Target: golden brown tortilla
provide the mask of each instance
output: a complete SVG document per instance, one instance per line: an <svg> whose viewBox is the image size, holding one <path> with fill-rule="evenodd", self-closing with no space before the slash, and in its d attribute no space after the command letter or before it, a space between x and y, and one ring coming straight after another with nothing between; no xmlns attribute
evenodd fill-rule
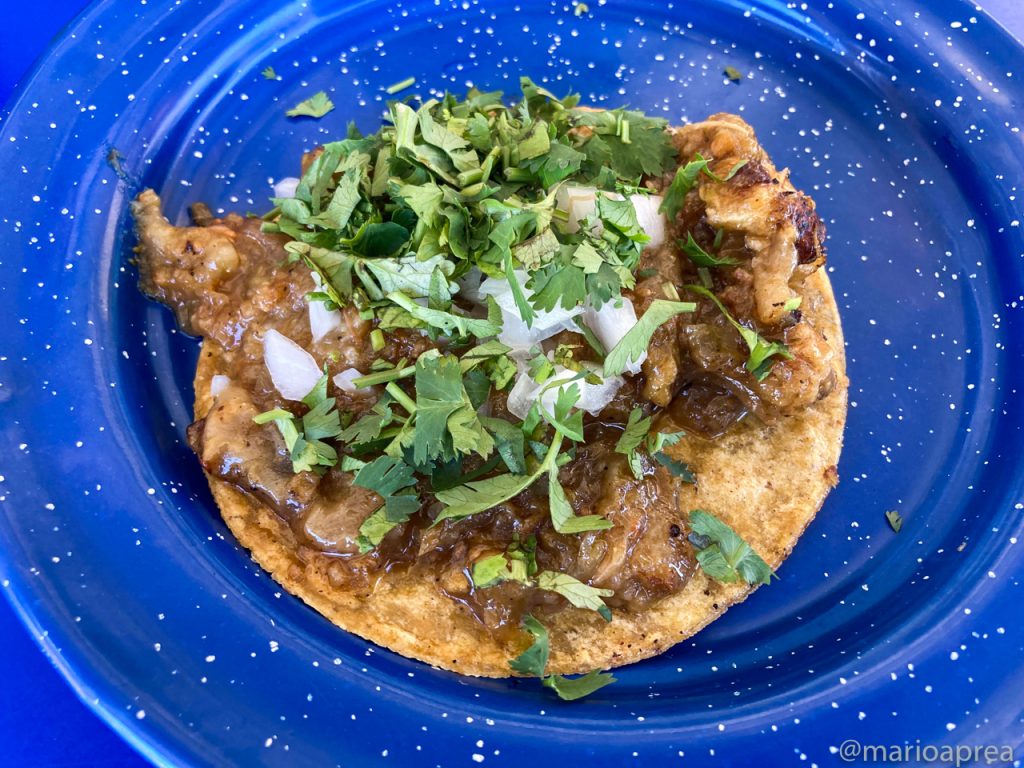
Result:
<svg viewBox="0 0 1024 768"><path fill-rule="evenodd" d="M346 591L333 586L327 574L332 557L304 550L306 560L300 559L293 530L273 512L225 481L209 478L213 495L229 528L257 562L283 586L340 627L405 656L468 675L504 677L512 674L507 663L530 643L527 637L513 643L498 642L485 628L432 585L402 573L386 573L370 593ZM841 374L832 393L812 406L766 427L748 418L724 436L711 441L689 436L671 451L696 471L698 485L685 485L680 492L682 515L696 508L706 509L733 527L774 569L786 558L835 483L846 412L848 382ZM566 674L618 666L653 656L690 637L754 590L750 585L715 583L698 570L683 589L638 614L617 613L609 624L594 612L569 607L547 622L552 643L548 672ZM833 345L839 371L846 372L843 342L836 301L824 270L817 271L805 283L804 315ZM211 406L210 381L217 369L215 344L204 344L195 379L195 417L203 418ZM782 583L774 589L792 588Z"/></svg>

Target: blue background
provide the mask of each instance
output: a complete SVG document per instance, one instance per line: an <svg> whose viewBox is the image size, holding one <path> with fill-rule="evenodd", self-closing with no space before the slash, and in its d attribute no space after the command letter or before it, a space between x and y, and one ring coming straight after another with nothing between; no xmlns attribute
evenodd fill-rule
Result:
<svg viewBox="0 0 1024 768"><path fill-rule="evenodd" d="M36 646L5 602L0 600L0 718L0 766L94 766L108 768L147 765L140 758L82 704L75 697ZM0 27L0 103L6 103L13 89L43 52L52 38L87 4L81 0L49 0L45 3L15 4L8 0L4 22ZM1024 6L1017 0L992 0L987 6L989 12L1020 38L1024 38Z"/></svg>

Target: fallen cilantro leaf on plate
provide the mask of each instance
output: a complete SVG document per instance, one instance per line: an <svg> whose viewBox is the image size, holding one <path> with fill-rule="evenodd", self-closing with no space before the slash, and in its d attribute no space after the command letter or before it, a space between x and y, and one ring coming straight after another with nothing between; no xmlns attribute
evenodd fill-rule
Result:
<svg viewBox="0 0 1024 768"><path fill-rule="evenodd" d="M274 80L277 78L277 74L272 66L267 66L261 73L264 78L268 80Z"/></svg>
<svg viewBox="0 0 1024 768"><path fill-rule="evenodd" d="M542 680L543 685L553 689L563 701L573 701L584 697L618 680L609 673L593 670L587 674L574 678L570 678L560 675L552 675Z"/></svg>
<svg viewBox="0 0 1024 768"><path fill-rule="evenodd" d="M319 91L311 97L301 102L291 109L286 112L286 116L293 117L307 116L316 119L322 117L335 108L334 104L324 91Z"/></svg>
<svg viewBox="0 0 1024 768"><path fill-rule="evenodd" d="M889 510L885 512L885 517L890 526L895 533L899 533L902 529L904 520L899 512L895 510Z"/></svg>

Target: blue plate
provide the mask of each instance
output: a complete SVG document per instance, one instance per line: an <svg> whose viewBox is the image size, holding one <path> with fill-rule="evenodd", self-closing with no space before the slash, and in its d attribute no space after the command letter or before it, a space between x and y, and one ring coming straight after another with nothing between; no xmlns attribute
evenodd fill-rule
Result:
<svg viewBox="0 0 1024 768"><path fill-rule="evenodd" d="M945 0L914 9L907 3L835 0L826 9L797 10L780 2L594 2L578 17L571 4L516 4L499 0L372 2L124 3L105 0L76 21L21 91L0 131L0 330L0 538L3 590L85 700L147 756L172 765L551 765L582 757L592 766L689 762L739 765L767 751L775 763L834 764L849 744L1020 745L1022 738L1021 514L1024 335L1020 181L1023 177L1021 48L973 6ZM515 90L520 72L547 81L555 91L581 90L586 103L635 106L678 122L718 111L738 112L754 125L769 151L817 201L830 230L831 272L848 339L851 407L839 486L782 570L778 581L672 652L620 671L620 682L577 704L561 704L534 682L482 681L434 670L343 633L277 587L228 536L185 440L197 343L176 332L170 314L140 297L132 270L127 202L142 185L155 186L179 220L192 200L207 200L218 210L263 211L274 179L295 173L299 152L343 133L347 119L373 130L390 84L415 75L419 94L474 85ZM321 121L288 121L283 111L322 88L339 107ZM898 509L907 522L896 535L882 514ZM734 85L722 73L728 65L745 75ZM121 178L107 161L118 150Z"/></svg>

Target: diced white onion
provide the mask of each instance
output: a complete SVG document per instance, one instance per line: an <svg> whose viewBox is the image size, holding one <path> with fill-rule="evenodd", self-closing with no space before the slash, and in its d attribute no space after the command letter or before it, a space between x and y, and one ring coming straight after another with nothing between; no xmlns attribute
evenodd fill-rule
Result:
<svg viewBox="0 0 1024 768"><path fill-rule="evenodd" d="M637 324L637 318L634 306L628 298L621 296L621 304L617 307L614 302L606 302L598 311L589 305L582 317L583 322L595 335L607 351L611 351L627 333L631 329ZM631 361L625 370L629 372L635 374L640 372L641 364L648 358L645 350L637 361Z"/></svg>
<svg viewBox="0 0 1024 768"><path fill-rule="evenodd" d="M645 195L635 194L629 198L635 210L640 227L650 239L644 247L655 248L661 245L665 240L665 218L659 211L663 198L657 195Z"/></svg>
<svg viewBox="0 0 1024 768"><path fill-rule="evenodd" d="M231 378L225 375L217 374L212 377L210 383L210 395L215 398L229 386L231 382Z"/></svg>
<svg viewBox="0 0 1024 768"><path fill-rule="evenodd" d="M577 376L577 372L555 365L555 374L541 385L533 380L524 366L520 366L516 381L508 396L507 407L510 413L521 419L525 418L533 404L539 399L542 407L549 413L553 412L559 391L570 385L570 380ZM579 387L580 397L575 406L593 415L597 415L612 400L625 381L621 376L604 377L600 384L591 384L582 379L571 382ZM554 384L561 381L566 383L562 385Z"/></svg>
<svg viewBox="0 0 1024 768"><path fill-rule="evenodd" d="M479 288L479 295L491 295L502 310L503 327L497 338L500 342L513 348L513 354L520 353L563 330L576 328L573 318L582 313L584 309L582 305L569 310L557 306L551 311L536 311L531 327L527 327L520 315L513 296L510 284L505 279L485 278ZM514 273L529 301L530 295L524 287L528 277L526 271L518 270Z"/></svg>
<svg viewBox="0 0 1024 768"><path fill-rule="evenodd" d="M556 195L555 207L567 213L568 219L566 227L569 232L577 232L583 219L595 216L596 210L597 189L589 187L569 187L561 187ZM656 195L633 194L629 199L635 210L640 228L651 238L645 247L656 247L665 241L665 219L659 212L663 197ZM598 220L592 229L592 233L599 236L603 231L603 226ZM612 199L621 200L621 195L604 192Z"/></svg>
<svg viewBox="0 0 1024 768"><path fill-rule="evenodd" d="M596 197L597 191L594 187L572 186L562 186L556 194L556 208L567 213L568 217L567 227L568 231L574 233L580 229L580 221L594 215L596 211ZM595 235L604 230L599 221L594 228Z"/></svg>
<svg viewBox="0 0 1024 768"><path fill-rule="evenodd" d="M340 310L328 310L323 301L309 301L309 320L313 341L318 342L329 333L341 326L342 318ZM315 271L310 274L317 289L322 291L323 283L319 274Z"/></svg>
<svg viewBox="0 0 1024 768"><path fill-rule="evenodd" d="M332 380L335 385L340 389L346 392L363 394L372 392L372 387L357 387L353 384L353 380L366 375L354 368L349 368L335 375Z"/></svg>
<svg viewBox="0 0 1024 768"><path fill-rule="evenodd" d="M324 302L318 300L309 302L309 320L313 341L318 342L328 334L341 326L342 319L340 310L328 310Z"/></svg>
<svg viewBox="0 0 1024 768"><path fill-rule="evenodd" d="M304 349L292 340L272 328L264 334L264 361L275 387L285 399L299 401L311 391L323 374L315 359Z"/></svg>
<svg viewBox="0 0 1024 768"><path fill-rule="evenodd" d="M274 193L274 197L279 198L293 198L300 180L294 177L285 177L276 182L273 187Z"/></svg>

